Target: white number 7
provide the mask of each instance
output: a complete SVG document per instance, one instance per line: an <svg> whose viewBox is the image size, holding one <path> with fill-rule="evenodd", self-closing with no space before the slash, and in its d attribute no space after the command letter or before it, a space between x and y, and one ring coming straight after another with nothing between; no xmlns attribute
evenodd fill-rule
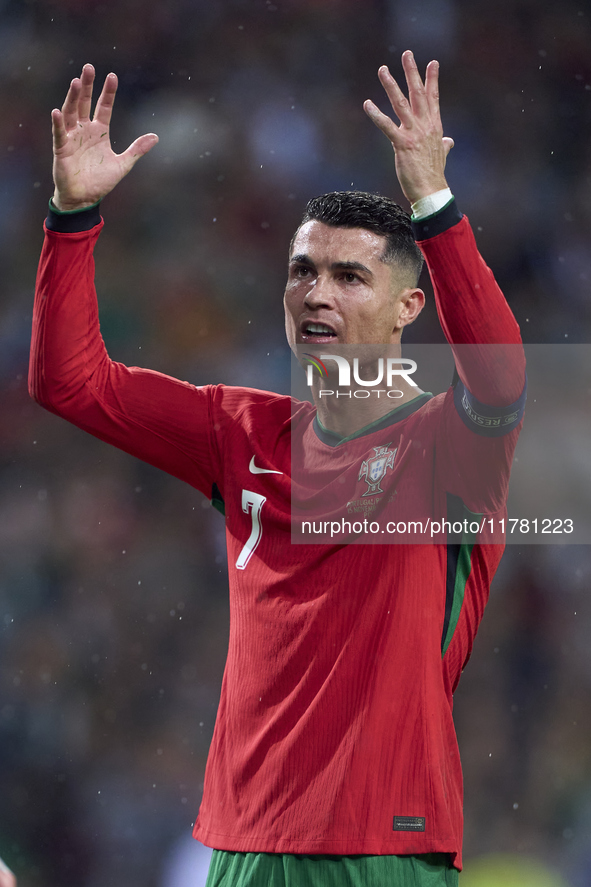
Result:
<svg viewBox="0 0 591 887"><path fill-rule="evenodd" d="M260 518L262 507L267 498L252 491L242 490L242 508L245 513L251 512L252 522L252 529L249 538L240 553L236 562L236 568L242 570L246 567L251 557L259 543L262 536L262 526Z"/></svg>

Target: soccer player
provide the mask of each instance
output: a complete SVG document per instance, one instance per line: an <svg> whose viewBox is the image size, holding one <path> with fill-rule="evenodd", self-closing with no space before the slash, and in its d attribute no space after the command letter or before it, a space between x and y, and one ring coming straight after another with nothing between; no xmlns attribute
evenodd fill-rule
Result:
<svg viewBox="0 0 591 887"><path fill-rule="evenodd" d="M61 111L53 110L55 192L50 208L37 283L30 378L30 393L47 409L198 488L225 513L230 581L230 634L228 655L195 836L214 849L208 887L263 885L404 885L457 885L462 839L462 776L452 716L452 696L469 654L503 548L462 535L436 544L291 544L292 452L302 455L297 481L300 498L320 496L335 509L369 501L386 513L495 518L504 514L510 466L523 411L525 376L518 326L448 188L443 169L452 141L443 137L438 98L438 63L430 62L423 82L410 51L402 58L408 89L408 100L385 66L378 73L399 125L367 101L365 111L393 144L397 177L413 209L413 220L389 199L352 191L312 199L291 244L285 302L287 338L292 347L313 348L312 355L347 345L398 345L403 327L414 320L425 301L417 282L423 255L429 267L442 328L454 351L458 379L444 395L417 394L406 380L399 405L376 397L358 413L342 398L334 411L267 392L224 386L197 387L148 370L111 362L99 333L92 253L102 226L98 203L158 140L148 133L117 157L110 148L108 133L117 80L110 73L90 119L94 71L88 64L72 83ZM498 348L492 370L478 346Z"/></svg>

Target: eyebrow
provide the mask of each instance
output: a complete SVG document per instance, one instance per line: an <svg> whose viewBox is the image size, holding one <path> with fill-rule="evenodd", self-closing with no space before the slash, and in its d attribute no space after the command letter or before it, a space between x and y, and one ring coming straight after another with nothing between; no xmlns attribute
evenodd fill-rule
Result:
<svg viewBox="0 0 591 887"><path fill-rule="evenodd" d="M368 267L361 263L356 261L341 261L332 263L330 267L331 270L339 270L360 271L372 278L375 277L373 273ZM301 264L306 265L312 268L316 268L315 264L307 254L296 254L290 258L290 264Z"/></svg>

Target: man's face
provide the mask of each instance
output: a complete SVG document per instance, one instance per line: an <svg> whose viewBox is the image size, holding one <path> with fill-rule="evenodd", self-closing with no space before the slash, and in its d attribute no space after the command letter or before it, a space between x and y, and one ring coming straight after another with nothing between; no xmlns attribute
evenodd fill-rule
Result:
<svg viewBox="0 0 591 887"><path fill-rule="evenodd" d="M295 238L290 258L284 300L286 319L286 332L289 345L362 344L398 343L403 327L416 318L424 303L424 294L414 286L409 272L382 261L386 246L386 238L362 228L332 227L318 221L309 221L300 228Z"/></svg>

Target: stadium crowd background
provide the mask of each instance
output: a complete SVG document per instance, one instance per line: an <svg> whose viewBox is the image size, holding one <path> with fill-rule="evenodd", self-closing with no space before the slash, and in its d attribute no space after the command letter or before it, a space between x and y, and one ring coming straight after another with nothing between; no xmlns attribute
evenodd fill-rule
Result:
<svg viewBox="0 0 591 887"><path fill-rule="evenodd" d="M228 618L223 520L197 492L90 438L30 402L26 382L34 277L51 183L50 109L61 105L70 79L90 60L100 82L113 69L121 80L112 129L117 151L142 132L157 131L161 142L103 204L106 226L97 250L102 329L112 357L200 383L220 381L288 391L289 381L281 301L288 243L307 199L318 192L352 187L399 196L389 145L363 114L361 101L370 96L384 105L375 70L385 61L400 75L400 52L412 47L422 68L431 57L440 59L443 124L456 143L448 164L450 184L517 316L527 343L591 342L591 10L576 0L275 0L102 0L0 0L0 263L2 269L0 311L0 851L28 887L156 887L167 884L166 861L196 815L225 656ZM456 718L466 777L466 858L500 851L535 858L562 872L571 887L591 884L591 550L585 546L511 546L504 557L469 667L456 696ZM417 341L442 342L432 304L408 337ZM559 464L578 442L560 440L550 414L551 459ZM591 478L574 474L573 489L587 489Z"/></svg>

